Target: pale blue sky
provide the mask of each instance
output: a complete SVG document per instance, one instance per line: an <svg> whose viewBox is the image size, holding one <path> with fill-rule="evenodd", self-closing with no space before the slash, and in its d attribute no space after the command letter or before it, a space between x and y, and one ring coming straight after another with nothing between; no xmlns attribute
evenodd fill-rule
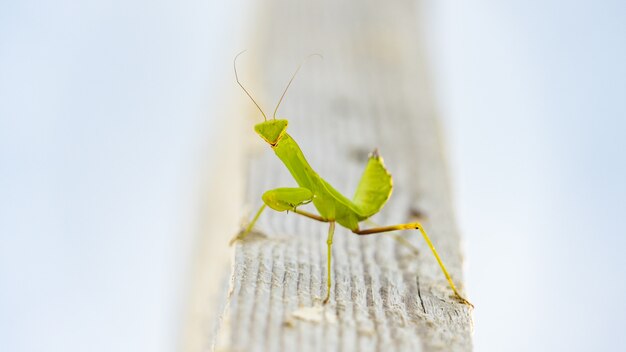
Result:
<svg viewBox="0 0 626 352"><path fill-rule="evenodd" d="M246 15L239 1L225 6L213 1L105 1L73 2L20 1L0 4L0 280L0 351L173 351L182 321L182 305L193 236L199 217L197 188L200 165L206 165L210 151L212 134L217 133L216 113L224 86L231 87L230 61L243 42L238 38Z"/></svg>
<svg viewBox="0 0 626 352"><path fill-rule="evenodd" d="M0 351L172 351L176 345L194 230L201 215L197 208L198 165L206 165L211 148L210 137L219 131L220 104L232 88L231 57L248 43L242 38L250 17L248 0L224 4L214 1L115 1L70 2L20 1L0 5ZM480 351L577 350L617 350L626 348L622 327L626 325L625 233L619 220L626 209L626 143L623 135L626 131L626 8L623 2L521 1L429 1L426 5L424 29L429 40L437 94L445 126L459 216L468 258L467 284L476 309L476 349Z"/></svg>
<svg viewBox="0 0 626 352"><path fill-rule="evenodd" d="M586 1L430 1L427 14L432 62L435 68L441 110L446 122L460 224L466 239L470 296L476 300L476 350L492 351L567 350L572 351L623 350L626 346L623 328L626 324L626 263L623 252L626 247L626 233L621 223L626 204L626 8L625 2Z"/></svg>

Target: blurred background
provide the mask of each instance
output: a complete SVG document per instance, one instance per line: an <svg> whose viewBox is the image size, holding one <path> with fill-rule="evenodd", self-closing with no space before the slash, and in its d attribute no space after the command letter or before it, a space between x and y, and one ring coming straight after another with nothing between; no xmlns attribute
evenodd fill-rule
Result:
<svg viewBox="0 0 626 352"><path fill-rule="evenodd" d="M241 117L224 115L226 104L248 103L246 99L229 99L240 94L232 75L232 57L249 46L256 3L249 1L125 1L77 2L18 1L0 4L0 351L173 351L179 348L195 237L203 217L201 188L220 165L215 162L228 146L215 147L226 120ZM475 309L475 347L477 351L624 350L626 318L626 233L620 221L626 207L626 4L618 1L424 1L420 15L432 71L432 80L442 118L467 261L466 284Z"/></svg>

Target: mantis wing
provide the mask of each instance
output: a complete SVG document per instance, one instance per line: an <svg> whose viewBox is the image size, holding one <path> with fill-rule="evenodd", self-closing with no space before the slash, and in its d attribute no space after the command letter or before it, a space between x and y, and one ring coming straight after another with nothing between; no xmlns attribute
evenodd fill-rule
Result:
<svg viewBox="0 0 626 352"><path fill-rule="evenodd" d="M384 205L390 196L392 191L392 177L385 167L382 159L376 149L370 156L368 163L359 183L353 199L353 202L357 207L364 218L367 218L377 213Z"/></svg>

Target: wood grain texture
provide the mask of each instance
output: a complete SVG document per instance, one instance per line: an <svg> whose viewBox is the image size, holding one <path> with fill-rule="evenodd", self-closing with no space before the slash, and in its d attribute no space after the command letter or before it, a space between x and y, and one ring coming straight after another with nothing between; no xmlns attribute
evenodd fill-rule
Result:
<svg viewBox="0 0 626 352"><path fill-rule="evenodd" d="M311 1L271 0L262 2L254 38L254 47L242 57L241 76L269 115L296 64L309 53L322 53L325 60L309 60L287 95L278 115L290 120L289 132L300 145L312 166L342 193L352 196L371 150L378 148L394 178L394 191L388 204L371 220L382 225L407 222L420 212L425 227L454 279L463 292L461 243L453 218L444 154L426 73L416 3L412 1ZM228 294L217 331L210 344L215 351L471 351L472 311L454 300L439 267L417 231L402 232L421 252L417 255L403 247L388 234L359 237L340 227L336 231L333 249L333 285L330 305L321 305L325 287L327 225L289 214L267 211L260 219L256 230L246 241L236 244ZM288 172L264 142L250 134L256 141L247 158L245 198L249 215L261 205L261 194L270 188L296 186ZM241 104L251 104L242 93ZM249 129L258 121L250 120Z"/></svg>

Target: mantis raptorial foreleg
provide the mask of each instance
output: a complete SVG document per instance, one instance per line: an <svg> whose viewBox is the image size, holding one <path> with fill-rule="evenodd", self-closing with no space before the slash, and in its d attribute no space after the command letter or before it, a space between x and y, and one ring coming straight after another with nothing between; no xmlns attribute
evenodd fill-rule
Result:
<svg viewBox="0 0 626 352"><path fill-rule="evenodd" d="M416 229L420 231L432 252L436 259L446 278L451 289L452 289L456 296L462 303L467 304L473 307L473 305L459 293L450 275L444 265L432 242L420 223L418 222L402 224L372 228L363 230L357 229L352 232L358 235L366 235L403 230L409 230Z"/></svg>
<svg viewBox="0 0 626 352"><path fill-rule="evenodd" d="M231 245L238 240L242 240L250 233L261 214L267 206L277 211L286 211L293 210L295 211L298 206L310 203L313 197L313 195L311 191L305 188L278 188L267 191L262 195L263 204L245 230L230 240L230 245Z"/></svg>

